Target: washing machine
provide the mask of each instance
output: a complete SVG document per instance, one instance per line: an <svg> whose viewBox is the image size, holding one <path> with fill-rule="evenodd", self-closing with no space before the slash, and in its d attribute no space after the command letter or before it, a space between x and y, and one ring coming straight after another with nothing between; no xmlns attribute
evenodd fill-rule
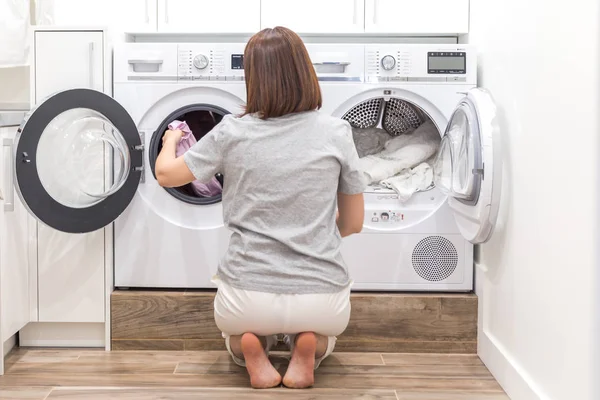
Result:
<svg viewBox="0 0 600 400"><path fill-rule="evenodd" d="M430 161L436 183L425 190L416 193L406 201L401 201L397 193L375 182L365 190L365 219L362 233L343 239L342 252L354 282L354 290L377 291L469 291L473 289L473 265L474 245L488 241L493 232L498 212L501 181L501 159L500 134L496 120L496 111L492 96L483 89L477 88L477 56L474 48L464 45L436 44L308 44L308 49L319 78L323 96L323 111L349 122L354 130L378 128L387 131L391 138L409 134L430 120L438 130L440 141L435 156Z"/></svg>
<svg viewBox="0 0 600 400"><path fill-rule="evenodd" d="M115 287L191 288L207 288L213 286L210 281L227 249L230 232L224 227L221 194L210 197L198 197L190 186L166 189L159 186L154 176L154 165L161 148L163 135L173 120L186 120L198 141L228 114L240 114L243 110L245 91L243 64L244 43L230 44L125 43L114 48L114 82L113 97L127 111L136 127L142 144L141 180L130 204L115 222ZM222 183L228 178L218 175L218 180Z"/></svg>

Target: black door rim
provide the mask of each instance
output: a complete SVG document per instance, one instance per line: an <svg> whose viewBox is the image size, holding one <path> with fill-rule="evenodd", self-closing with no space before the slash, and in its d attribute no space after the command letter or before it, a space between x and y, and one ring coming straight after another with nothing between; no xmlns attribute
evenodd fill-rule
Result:
<svg viewBox="0 0 600 400"><path fill-rule="evenodd" d="M116 100L101 92L89 89L71 89L52 95L32 111L27 120L19 129L15 145L14 160L16 188L21 198L31 213L43 223L57 230L68 233L84 233L96 231L110 224L128 207L136 192L140 182L143 159L140 149L141 141L136 125L128 113ZM67 206L54 199L46 190L42 183L37 170L37 152L40 140L47 126L59 115L67 111L81 108L97 112L109 120L122 136L126 143L130 152L131 165L128 177L119 191L90 207L77 208Z"/></svg>
<svg viewBox="0 0 600 400"><path fill-rule="evenodd" d="M169 123L187 113L197 111L203 111L214 112L224 116L232 113L223 108L210 104L198 103L182 107L170 113L161 123L153 133L150 142L148 154L149 163L153 177L156 179L155 166L156 162L162 142L162 137L164 133L168 128ZM181 192L175 188L164 188L169 194L181 201L195 205L210 205L219 203L222 199L222 194L205 198L188 195Z"/></svg>

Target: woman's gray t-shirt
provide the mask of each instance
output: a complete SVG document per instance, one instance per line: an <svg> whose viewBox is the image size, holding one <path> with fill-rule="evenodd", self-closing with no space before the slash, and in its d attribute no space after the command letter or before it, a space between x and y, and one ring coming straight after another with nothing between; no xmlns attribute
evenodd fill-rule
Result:
<svg viewBox="0 0 600 400"><path fill-rule="evenodd" d="M183 156L187 165L198 181L207 182L217 173L224 174L223 206L225 224L232 232L228 249L219 267L219 278L231 286L245 290L286 294L331 293L344 289L350 282L348 271L340 252L341 238L335 219L338 192L351 195L363 192L366 186L364 174L359 170L357 152L353 142L351 128L347 122L316 111L310 111L264 120L251 115L240 117L227 116Z"/></svg>

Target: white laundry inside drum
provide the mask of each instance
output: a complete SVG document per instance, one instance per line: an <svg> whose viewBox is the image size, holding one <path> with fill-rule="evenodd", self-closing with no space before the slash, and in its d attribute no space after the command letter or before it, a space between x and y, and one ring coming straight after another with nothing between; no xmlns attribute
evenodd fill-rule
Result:
<svg viewBox="0 0 600 400"><path fill-rule="evenodd" d="M374 98L360 103L348 111L342 118L348 121L352 127L354 140L360 160L360 164L366 175L370 186L368 190L374 190L380 192L396 192L402 202L408 201L414 193L433 189L432 161L439 148L441 140L440 132L426 113L416 106L406 101L395 98L390 99Z"/></svg>
<svg viewBox="0 0 600 400"><path fill-rule="evenodd" d="M196 106L190 106L174 112L166 118L157 130L151 144L151 161L153 168L159 153L162 149L162 137L168 129L168 125L175 120L186 122L196 140L199 141L215 127L223 118L227 112L216 107L200 105ZM191 204L202 205L207 205L216 203L221 200L221 194L208 197L204 197L197 194L190 183L180 187L165 189L169 193L180 200ZM221 174L217 174L216 178L222 186L224 183L224 178Z"/></svg>

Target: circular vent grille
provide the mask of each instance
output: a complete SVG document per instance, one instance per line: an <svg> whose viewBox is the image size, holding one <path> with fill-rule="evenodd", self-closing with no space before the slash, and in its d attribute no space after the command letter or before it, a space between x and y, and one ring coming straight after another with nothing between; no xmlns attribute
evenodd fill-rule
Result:
<svg viewBox="0 0 600 400"><path fill-rule="evenodd" d="M456 248L448 239L438 236L430 236L420 241L415 247L412 254L412 263L414 269L420 277L428 281L442 281L452 275L458 264L458 254Z"/></svg>
<svg viewBox="0 0 600 400"><path fill-rule="evenodd" d="M423 123L423 119L420 113L412 106L406 102L398 99L392 98L386 104L382 123L383 127L389 134L397 136L405 133L418 127Z"/></svg>
<svg viewBox="0 0 600 400"><path fill-rule="evenodd" d="M343 119L349 122L352 127L364 129L375 127L379 123L383 102L383 98L378 98L365 101L360 103L347 112L342 118Z"/></svg>

